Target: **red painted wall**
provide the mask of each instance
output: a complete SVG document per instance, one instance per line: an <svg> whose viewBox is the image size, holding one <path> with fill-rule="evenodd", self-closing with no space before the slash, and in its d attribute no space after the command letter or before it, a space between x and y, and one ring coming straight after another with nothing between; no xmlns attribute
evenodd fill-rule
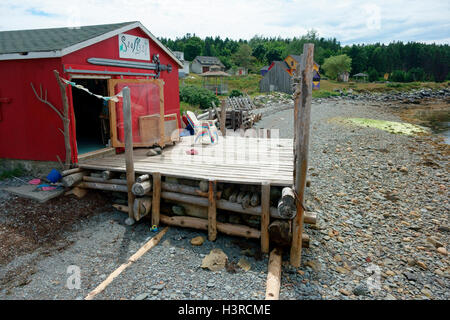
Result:
<svg viewBox="0 0 450 320"><path fill-rule="evenodd" d="M63 128L62 121L54 111L47 105L37 100L30 85L31 81L38 92L41 84L43 91L47 90L47 98L57 109L62 110L61 96L53 72L56 68L61 74L62 70L59 57L50 59L39 59L4 61L0 61L0 96L13 99L9 104L0 103L0 111L2 115L0 122L0 158L57 161L56 154L64 161L65 157L64 138L57 128Z"/></svg>
<svg viewBox="0 0 450 320"><path fill-rule="evenodd" d="M54 68L67 78L70 76L63 74L63 65L70 64L93 66L87 63L87 58L95 57L100 58L119 59L118 45L118 35L77 51L60 58L0 61L0 97L11 98L10 104L0 103L1 116L0 125L0 158L51 161L57 161L56 154L64 161L65 157L64 138L57 128L63 128L62 122L55 112L48 106L38 101L31 89L30 82L33 82L38 93L40 83L47 92L48 100L59 109L62 109L61 95L53 73ZM162 64L170 64L174 67L171 73L161 72L161 78L165 83L164 89L165 109L165 114L177 113L179 118L179 96L178 65L159 47L149 38L151 56L156 53L160 53L160 60ZM71 94L73 88L68 88L71 123L72 160L76 162L76 156L73 114ZM137 28L125 33L147 38L146 34ZM133 72L153 72L148 70L129 69ZM140 61L142 60L125 59L132 61ZM104 71L107 67L101 67Z"/></svg>

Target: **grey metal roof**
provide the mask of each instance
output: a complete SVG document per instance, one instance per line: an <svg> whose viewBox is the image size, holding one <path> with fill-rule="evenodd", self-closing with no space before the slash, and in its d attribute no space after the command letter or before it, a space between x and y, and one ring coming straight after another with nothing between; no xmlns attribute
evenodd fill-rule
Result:
<svg viewBox="0 0 450 320"><path fill-rule="evenodd" d="M122 23L86 26L74 28L60 28L38 29L26 30L4 31L0 31L0 54L30 52L49 51L60 50L101 35L127 25L135 23L136 22L126 22Z"/></svg>
<svg viewBox="0 0 450 320"><path fill-rule="evenodd" d="M205 65L217 65L224 66L220 60L219 58L210 56L198 56L193 60L197 60L200 64Z"/></svg>

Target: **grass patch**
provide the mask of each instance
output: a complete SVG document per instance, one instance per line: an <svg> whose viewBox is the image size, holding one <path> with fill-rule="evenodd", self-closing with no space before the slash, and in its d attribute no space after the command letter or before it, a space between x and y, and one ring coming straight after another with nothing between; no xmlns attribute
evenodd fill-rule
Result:
<svg viewBox="0 0 450 320"><path fill-rule="evenodd" d="M321 80L320 85L321 89L313 91L318 92L325 91L334 92L335 90L348 91L348 89L352 89L354 93L377 92L384 93L382 92L399 91L409 91L413 89L427 88L430 89L437 90L448 87L448 83L424 82L412 82L408 83L388 82L377 83L373 82L349 82L345 83L332 80Z"/></svg>
<svg viewBox="0 0 450 320"><path fill-rule="evenodd" d="M11 170L1 170L0 173L0 180L3 180L14 177L18 177L23 175L25 174L25 170L22 165L18 165L17 167Z"/></svg>
<svg viewBox="0 0 450 320"><path fill-rule="evenodd" d="M228 77L224 80L228 82L228 91L230 92L233 90L238 90L249 95L253 95L259 93L259 82L262 78L262 76L257 74L249 74L251 75L239 76L232 76ZM203 78L196 74L191 73L184 79L180 79L180 87L184 85L191 85L195 86L202 87L203 82Z"/></svg>
<svg viewBox="0 0 450 320"><path fill-rule="evenodd" d="M191 111L195 113L196 114L200 114L206 111L203 110L199 108L201 107L198 106L196 106L190 105L190 104L186 102L180 101L180 112L181 116L184 112L189 111Z"/></svg>

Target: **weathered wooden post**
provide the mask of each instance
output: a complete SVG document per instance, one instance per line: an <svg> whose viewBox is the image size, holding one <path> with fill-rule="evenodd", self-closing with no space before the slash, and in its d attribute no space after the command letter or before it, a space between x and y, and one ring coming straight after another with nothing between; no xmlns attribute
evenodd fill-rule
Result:
<svg viewBox="0 0 450 320"><path fill-rule="evenodd" d="M304 191L306 182L309 140L310 120L312 93L312 87L314 44L309 43L304 45L300 67L297 67L296 74L300 81L296 86L294 93L294 187L297 197L296 206L297 214L293 221L293 231L290 255L290 264L295 267L300 267L301 261L302 238L304 217Z"/></svg>
<svg viewBox="0 0 450 320"><path fill-rule="evenodd" d="M221 114L220 123L220 131L222 132L222 136L225 137L226 135L226 101L224 98L221 103L221 109L220 116Z"/></svg>
<svg viewBox="0 0 450 320"><path fill-rule="evenodd" d="M211 241L215 241L217 237L217 227L216 214L217 216L216 209L216 200L217 184L215 180L209 180L208 203L208 240Z"/></svg>
<svg viewBox="0 0 450 320"><path fill-rule="evenodd" d="M160 220L160 210L161 188L161 174L158 172L154 172L152 176L153 182L153 188L152 209L152 225L154 225L159 226Z"/></svg>
<svg viewBox="0 0 450 320"><path fill-rule="evenodd" d="M124 125L125 147L126 174L127 179L128 199L128 211L129 217L125 220L126 224L131 225L134 223L134 219L133 208L135 197L132 191L132 187L135 182L134 164L133 157L133 147L132 124L131 103L130 90L128 87L124 87L122 91L123 93L123 113Z"/></svg>
<svg viewBox="0 0 450 320"><path fill-rule="evenodd" d="M266 182L263 182L261 188L261 250L264 254L269 252L269 235L270 213L270 183Z"/></svg>

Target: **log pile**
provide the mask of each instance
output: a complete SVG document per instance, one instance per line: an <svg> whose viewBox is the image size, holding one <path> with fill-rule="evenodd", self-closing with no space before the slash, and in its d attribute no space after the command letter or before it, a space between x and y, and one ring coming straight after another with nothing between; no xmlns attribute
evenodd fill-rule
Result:
<svg viewBox="0 0 450 320"><path fill-rule="evenodd" d="M263 114L257 113L252 113L251 111L256 108L256 107L248 96L243 97L235 97L227 98L226 102L225 113L226 114L225 121L225 128L234 130L241 129L248 129L252 127L254 123L260 120ZM220 122L222 118L221 111L220 109L216 107L213 102L213 107L207 112L199 115L196 117L200 120L212 120L217 119L218 122L216 124L219 129L220 127Z"/></svg>
<svg viewBox="0 0 450 320"><path fill-rule="evenodd" d="M134 219L138 221L146 216L152 216L152 223L157 225L161 222L173 226L182 226L202 230L211 230L207 223L213 219L216 232L251 238L267 238L272 243L282 247L289 247L292 240L292 220L296 217L295 194L291 188L266 185L267 189L263 194L261 185L242 185L199 180L181 179L162 177L158 174L136 175L131 191L135 197L133 208ZM67 174L62 178L65 185L81 190L92 189L108 191L113 191L118 199L114 207L120 211L129 212L129 207L126 200L128 190L125 175L108 171L90 171L76 170ZM316 224L316 214L311 212L304 212L304 222L308 224ZM302 247L309 247L309 237L303 233L302 240ZM211 194L211 186L212 182L214 187ZM210 238L215 239L215 235L211 234ZM267 218L262 219L266 211ZM265 229L267 235L263 235Z"/></svg>

